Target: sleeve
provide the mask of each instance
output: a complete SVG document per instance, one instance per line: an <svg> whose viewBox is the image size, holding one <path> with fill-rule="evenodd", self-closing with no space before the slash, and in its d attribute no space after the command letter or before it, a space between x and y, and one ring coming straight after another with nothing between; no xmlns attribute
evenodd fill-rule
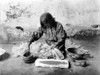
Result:
<svg viewBox="0 0 100 75"><path fill-rule="evenodd" d="M31 40L29 42L29 47L31 43L39 39L39 37L40 39L43 34L43 31L41 27L36 31L34 32L33 33Z"/></svg>
<svg viewBox="0 0 100 75"><path fill-rule="evenodd" d="M64 30L62 25L60 23L59 26L57 28L57 39L58 37L56 45L58 45L56 46L60 45L64 43L66 38L66 34L65 30Z"/></svg>

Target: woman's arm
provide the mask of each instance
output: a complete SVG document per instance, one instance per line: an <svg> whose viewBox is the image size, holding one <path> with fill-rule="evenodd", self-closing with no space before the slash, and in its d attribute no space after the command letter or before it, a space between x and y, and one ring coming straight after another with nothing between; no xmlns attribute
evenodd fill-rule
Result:
<svg viewBox="0 0 100 75"><path fill-rule="evenodd" d="M30 46L32 43L33 42L37 40L43 35L43 31L42 28L39 28L37 31L33 32L32 38L31 39L28 44L28 48L25 52L23 56L25 56L26 57L31 55L30 50Z"/></svg>
<svg viewBox="0 0 100 75"><path fill-rule="evenodd" d="M40 39L43 34L43 31L41 27L36 31L34 32L33 33L31 40L29 42L28 46L30 49L30 46L32 43L33 42L39 39L39 37Z"/></svg>
<svg viewBox="0 0 100 75"><path fill-rule="evenodd" d="M59 46L58 47L62 45L62 43L63 45L67 36L65 30L64 30L62 25L60 23L57 28L57 43L55 43L55 46Z"/></svg>

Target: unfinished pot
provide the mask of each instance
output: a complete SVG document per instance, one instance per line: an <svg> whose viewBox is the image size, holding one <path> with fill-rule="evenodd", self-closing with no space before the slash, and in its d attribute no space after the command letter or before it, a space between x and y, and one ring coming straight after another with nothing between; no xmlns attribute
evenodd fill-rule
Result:
<svg viewBox="0 0 100 75"><path fill-rule="evenodd" d="M77 50L76 52L77 49L73 47L71 48L66 49L68 50L68 52L72 53L77 54Z"/></svg>
<svg viewBox="0 0 100 75"><path fill-rule="evenodd" d="M38 57L31 55L27 56L24 56L23 59L25 63L30 64L35 62L35 61Z"/></svg>

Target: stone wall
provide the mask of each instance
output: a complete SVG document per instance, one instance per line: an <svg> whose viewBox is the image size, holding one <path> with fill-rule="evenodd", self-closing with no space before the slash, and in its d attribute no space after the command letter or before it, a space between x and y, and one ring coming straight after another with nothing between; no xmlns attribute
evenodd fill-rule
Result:
<svg viewBox="0 0 100 75"><path fill-rule="evenodd" d="M37 29L40 25L39 19L41 14L45 12L49 12L55 17L57 21L61 22L63 25L68 24L76 25L89 26L93 24L99 24L100 22L99 20L100 16L99 17L100 11L100 5L98 1L100 0L74 0L76 1L72 0L35 0L27 2L29 1L25 0L27 1L21 1L19 2L15 0L14 2L9 2L7 4L7 2L3 4L4 3L1 3L0 8L1 11L4 11L2 12L0 12L1 16L0 14L1 18L0 16L1 20L0 23L4 23L8 26L13 26L11 27L17 26L21 26L27 28L32 28ZM23 9L27 8L26 12L27 11L30 12L23 15L25 16L21 16L17 18L11 19L7 20L9 19L5 16L5 13L7 13L7 11L11 11L8 9L10 9L9 4L10 3L10 5L15 6L19 5L18 7L19 9ZM16 11L17 14L20 12ZM28 18L27 15L30 15ZM4 22L5 20L6 22L6 23Z"/></svg>
<svg viewBox="0 0 100 75"><path fill-rule="evenodd" d="M50 12L55 18L55 19L63 24L65 30L67 31L67 27L66 24L70 24L75 26L79 26L90 27L90 25L98 24L96 25L100 24L99 17L100 19L99 13L100 15L100 4L99 0L35 0L31 1L27 0L23 1L9 1L9 0L5 3L4 1L4 3L0 2L0 27L2 28L1 30L2 32L0 34L0 38L4 39L5 40L9 40L8 33L5 32L5 30L3 30L2 26L5 26L15 28L16 26L20 26L27 30L30 29L36 30L40 25L40 20L39 22L41 14L45 12ZM68 33L70 34L69 31ZM81 33L76 33L79 34ZM79 29L78 30L79 32ZM99 33L100 35L100 32Z"/></svg>

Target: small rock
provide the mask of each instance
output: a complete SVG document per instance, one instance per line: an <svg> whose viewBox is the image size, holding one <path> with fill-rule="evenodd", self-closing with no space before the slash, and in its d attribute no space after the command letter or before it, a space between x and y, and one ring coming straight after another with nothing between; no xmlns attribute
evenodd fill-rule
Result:
<svg viewBox="0 0 100 75"><path fill-rule="evenodd" d="M91 27L96 28L98 28L98 25L91 25Z"/></svg>

